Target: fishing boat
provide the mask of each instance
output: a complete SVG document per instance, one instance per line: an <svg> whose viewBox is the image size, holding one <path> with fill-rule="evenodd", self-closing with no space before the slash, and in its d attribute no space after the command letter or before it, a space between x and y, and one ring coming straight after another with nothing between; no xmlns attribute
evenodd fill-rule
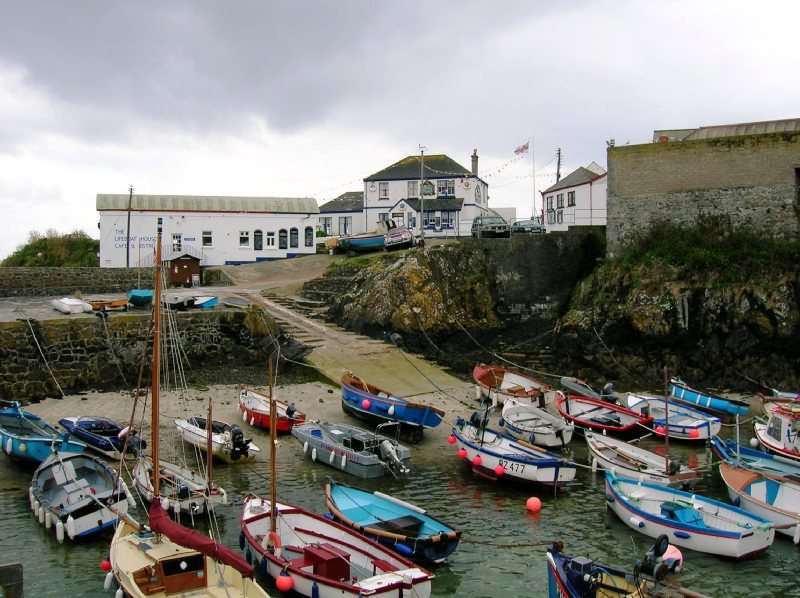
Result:
<svg viewBox="0 0 800 598"><path fill-rule="evenodd" d="M651 416L653 420L653 428L656 434L662 436L668 434L670 438L680 440L702 440L706 441L720 432L722 423L720 419L701 410L689 406L668 401L663 397L652 396L629 393L625 401L627 408L635 412Z"/></svg>
<svg viewBox="0 0 800 598"><path fill-rule="evenodd" d="M667 535L660 535L654 545L641 559L634 561L632 570L624 570L597 562L587 557L573 557L563 554L563 543L557 542L547 549L546 557L547 561L549 597L554 598L676 598L682 597L709 598L700 594L670 583L681 571L683 567L682 555L675 547L670 545Z"/></svg>
<svg viewBox="0 0 800 598"><path fill-rule="evenodd" d="M561 377L560 384L569 392L564 394L569 394L608 402L617 403L618 399L614 393L613 384L609 382L605 384L603 390L599 392L586 382L574 377Z"/></svg>
<svg viewBox="0 0 800 598"><path fill-rule="evenodd" d="M727 487L731 502L749 512L770 520L778 532L791 537L794 544L800 544L800 481L794 481L786 478L752 470L745 467L735 466L723 461L719 468L720 474Z"/></svg>
<svg viewBox="0 0 800 598"><path fill-rule="evenodd" d="M152 289L131 289L126 296L127 302L134 307L142 307L152 304L154 293Z"/></svg>
<svg viewBox="0 0 800 598"><path fill-rule="evenodd" d="M219 299L217 296L193 296L193 307L197 308L201 308L208 309L212 308L218 303Z"/></svg>
<svg viewBox="0 0 800 598"><path fill-rule="evenodd" d="M277 469L276 464L277 432L274 423L270 428L270 497L266 498L251 494L245 499L241 520L240 546L250 561L255 556L262 572L273 578L279 590L283 592L291 591L310 598L359 598L363 596L410 596L428 598L431 592L431 581L434 576L426 570L418 567L394 551L339 523L277 500ZM270 360L270 401L274 402L272 364ZM292 434L310 424L293 427ZM274 419L276 411L273 403L270 411Z"/></svg>
<svg viewBox="0 0 800 598"><path fill-rule="evenodd" d="M102 312L115 311L126 311L128 308L128 301L125 297L121 299L89 299L85 302L89 303L94 311Z"/></svg>
<svg viewBox="0 0 800 598"><path fill-rule="evenodd" d="M174 487L160 459L159 437L160 403L160 344L161 304L160 297L162 221L159 217L156 247L156 280L154 298L154 334L151 367L151 457L138 472L137 485L147 482L148 486L139 489L149 493L148 526L141 525L128 516L122 517L115 531L110 550L111 570L106 580L107 587L115 578L120 587L116 594L139 598L147 596L248 597L267 597L267 593L253 582L253 567L239 555L222 544L195 530L189 529L170 519L161 502L172 505L183 503L173 499ZM211 483L204 481L204 488L198 490L196 495L204 505ZM162 488L162 482L171 483L165 492Z"/></svg>
<svg viewBox="0 0 800 598"><path fill-rule="evenodd" d="M413 247L415 243L415 239L412 230L407 227L394 225L394 220L388 221L392 224L384 235L384 247L387 251L389 250L407 248Z"/></svg>
<svg viewBox="0 0 800 598"><path fill-rule="evenodd" d="M132 473L133 482L140 495L148 502L162 502L172 508L176 515L182 512L193 516L217 505L227 503L227 493L211 481L210 470L212 459L207 460L208 468L205 474L197 472L178 460L181 456L174 444L165 442L164 452L171 449L172 455L169 462L161 457L159 422L160 424L159 401L162 383L176 385L170 389L179 393L183 402L188 401L185 383L185 374L182 370L183 356L179 341L174 333L176 329L173 310L164 309L161 293L162 283L161 279L162 271L160 238L161 230L161 219L159 219L158 237L160 241L156 244L155 277L153 300L152 353L150 376L152 398L150 403L151 431L150 445L151 456L141 454L137 457ZM198 449L194 455L202 465L202 454ZM139 388L134 395L139 397ZM162 348L165 354L162 360Z"/></svg>
<svg viewBox="0 0 800 598"><path fill-rule="evenodd" d="M630 438L643 435L652 424L652 417L635 412L616 404L601 400L575 395L566 395L561 391L556 391L556 405L559 412L565 419L578 427L623 438Z"/></svg>
<svg viewBox="0 0 800 598"><path fill-rule="evenodd" d="M327 507L335 521L352 528L360 533L378 541L411 560L441 563L457 548L462 533L428 514L424 509L395 497L378 491L373 492L345 485L328 478L325 487Z"/></svg>
<svg viewBox="0 0 800 598"><path fill-rule="evenodd" d="M606 470L612 470L623 476L665 486L687 489L692 487L703 478L698 472L681 464L676 460L656 454L643 448L624 441L607 436L600 435L587 431L584 436L592 458L592 469L594 470L599 466Z"/></svg>
<svg viewBox="0 0 800 598"><path fill-rule="evenodd" d="M775 531L767 519L747 512L742 509L706 497L659 485L616 476L612 471L606 471L606 504L627 526L653 539L665 533L672 544L718 556L742 559L754 556L767 550L773 542Z"/></svg>
<svg viewBox="0 0 800 598"><path fill-rule="evenodd" d="M240 426L217 420L211 420L211 429L209 435L208 424L209 418L194 416L187 419L175 419L175 424L184 441L203 450L208 454L210 445L210 452L212 456L227 463L248 462L253 461L260 450L250 439L246 440Z"/></svg>
<svg viewBox="0 0 800 598"><path fill-rule="evenodd" d="M475 474L488 479L532 483L559 488L572 481L576 473L576 464L556 454L521 440L517 440L493 430L486 425L486 417L475 412L468 420L459 417L453 425L451 443L456 446L459 457L470 463Z"/></svg>
<svg viewBox="0 0 800 598"><path fill-rule="evenodd" d="M67 432L77 439L85 443L87 447L113 460L119 460L123 455L135 455L146 449L147 443L137 433L128 426L123 426L119 423L109 418L98 416L69 416L59 420L59 425Z"/></svg>
<svg viewBox="0 0 800 598"><path fill-rule="evenodd" d="M302 445L304 455L308 455L312 460L321 462L361 478L373 478L382 477L387 471L396 476L407 476L410 472L411 451L393 439L380 435L380 431L387 426L396 425L389 422L378 425L375 432L340 423L310 422L294 426L290 432Z"/></svg>
<svg viewBox="0 0 800 598"><path fill-rule="evenodd" d="M47 529L54 529L56 539L61 543L66 538L71 540L90 536L110 529L128 510L135 503L125 483L112 468L98 458L88 454L54 452L41 463L34 473L29 494L31 507L39 522Z"/></svg>
<svg viewBox="0 0 800 598"><path fill-rule="evenodd" d="M669 381L669 391L672 398L687 404L697 406L705 410L724 414L735 415L746 415L750 407L747 402L735 399L724 398L702 391L691 388L679 379L674 378Z"/></svg>
<svg viewBox="0 0 800 598"><path fill-rule="evenodd" d="M270 402L268 397L240 384L238 402L243 421L257 427L269 429L270 425ZM275 425L278 432L289 432L295 424L305 423L306 415L295 408L294 404L290 404L274 399L276 411Z"/></svg>
<svg viewBox="0 0 800 598"><path fill-rule="evenodd" d="M569 423L545 410L531 404L519 403L514 399L508 398L503 405L502 414L499 424L511 436L545 448L563 447L571 441L574 430L574 425Z"/></svg>
<svg viewBox="0 0 800 598"><path fill-rule="evenodd" d="M776 404L770 412L769 417L766 423L757 420L754 424L755 435L758 441L765 450L786 459L790 459L796 462L800 462L800 405L788 404Z"/></svg>
<svg viewBox="0 0 800 598"><path fill-rule="evenodd" d="M768 396L758 391L757 395L762 401L762 409L765 415L768 416L774 406L779 404L800 405L800 393L792 391L783 391L776 389L771 389L771 394Z"/></svg>
<svg viewBox="0 0 800 598"><path fill-rule="evenodd" d="M546 405L546 393L551 389L548 385L531 376L500 366L477 364L473 370L473 378L480 389L482 396L490 399L493 404L502 403L509 397L528 402L535 402L543 409Z"/></svg>
<svg viewBox="0 0 800 598"><path fill-rule="evenodd" d="M64 297L66 298L54 299L51 303L55 309L64 314L73 314L88 313L93 311L92 306L88 303L76 298Z"/></svg>
<svg viewBox="0 0 800 598"><path fill-rule="evenodd" d="M738 443L732 439L724 439L716 436L711 439L711 445L714 452L719 458L733 465L743 466L749 469L800 481L800 463Z"/></svg>
<svg viewBox="0 0 800 598"><path fill-rule="evenodd" d="M38 465L48 457L52 451L58 451L62 453L81 453L87 448L84 443L70 438L69 434L60 433L56 428L38 416L26 411L22 410L19 403L15 401L8 407L0 412L0 445L4 453L13 459Z"/></svg>
<svg viewBox="0 0 800 598"><path fill-rule="evenodd" d="M346 252L348 256L357 253L363 253L382 250L385 246L385 236L383 232L373 231L345 237L338 238L337 246Z"/></svg>
<svg viewBox="0 0 800 598"><path fill-rule="evenodd" d="M363 419L371 420L399 422L408 432L409 440L414 443L421 441L424 428L435 428L441 423L445 413L440 409L424 404L410 402L374 385L370 384L356 376L351 372L345 372L341 378L342 396L342 408L344 412Z"/></svg>

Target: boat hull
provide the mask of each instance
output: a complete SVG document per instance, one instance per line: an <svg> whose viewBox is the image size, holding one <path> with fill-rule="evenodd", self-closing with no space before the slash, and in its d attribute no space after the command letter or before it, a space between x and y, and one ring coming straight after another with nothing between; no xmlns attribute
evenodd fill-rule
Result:
<svg viewBox="0 0 800 598"><path fill-rule="evenodd" d="M141 307L149 305L152 303L154 294L153 290L145 289L134 289L127 293L126 297L129 304L136 307Z"/></svg>
<svg viewBox="0 0 800 598"><path fill-rule="evenodd" d="M515 399L508 399L504 404L500 424L510 436L514 437L545 448L557 448L566 446L572 439L574 431L574 425L566 423L561 419L538 407L517 403Z"/></svg>
<svg viewBox="0 0 800 598"><path fill-rule="evenodd" d="M735 415L746 415L749 409L749 405L742 401L718 397L689 387L679 380L674 379L669 382L670 395L676 400L697 406L703 409L726 414Z"/></svg>
<svg viewBox="0 0 800 598"><path fill-rule="evenodd" d="M666 402L663 397L654 397L642 395L628 394L626 404L629 409L638 413L646 413L653 418L653 428L656 435L663 436L668 433L669 437L677 440L692 441L706 441L719 433L721 429L721 420L698 409L669 402L667 411L665 406Z"/></svg>
<svg viewBox="0 0 800 598"><path fill-rule="evenodd" d="M213 421L211 438L211 451L213 457L230 464L254 461L256 454L261 450L249 440L244 447L245 441L238 426L232 426L224 422ZM205 427L206 420L202 418L192 418L188 420L180 419L174 422L183 440L207 453L208 449L208 433ZM198 426L198 419L203 425Z"/></svg>
<svg viewBox="0 0 800 598"><path fill-rule="evenodd" d="M576 395L566 395L557 390L556 397L556 403L558 411L566 420L571 422L576 426L626 439L638 437L649 431L653 419L615 404L604 401Z"/></svg>
<svg viewBox="0 0 800 598"><path fill-rule="evenodd" d="M125 445L125 437L119 437L124 428L118 423L106 418L90 417L83 416L77 417L60 418L59 425L77 439L86 444L88 448L112 460L117 460L121 458L123 453L127 456L136 454L146 448L147 443L136 434L129 435Z"/></svg>
<svg viewBox="0 0 800 598"><path fill-rule="evenodd" d="M546 393L551 389L548 385L531 376L505 368L506 367L481 364L477 364L473 370L473 378L480 389L481 395L491 400L493 404L503 404L507 398L514 398L520 400L527 399L538 403L543 409L547 403Z"/></svg>
<svg viewBox="0 0 800 598"><path fill-rule="evenodd" d="M211 504L215 506L227 504L227 495L224 490L213 485L209 493L207 481L195 473L182 466L160 460L159 467L162 472L159 493L159 499L166 510L172 510L175 514L184 513L200 514L205 512ZM149 457L141 457L137 461L132 474L134 484L145 501L149 503L154 500L154 494L152 482L152 463Z"/></svg>
<svg viewBox="0 0 800 598"><path fill-rule="evenodd" d="M65 453L82 453L87 448L85 444L57 431L55 427L33 414L20 409L18 404L14 403L11 407L0 411L0 447L4 453L12 459L30 464L37 465L43 461L55 450Z"/></svg>
<svg viewBox="0 0 800 598"><path fill-rule="evenodd" d="M252 426L266 429L270 429L270 401L268 397L250 389L244 386L240 386L239 395L239 410L242 415L242 420ZM293 405L289 405L281 401L275 400L276 410L276 432L290 432L294 425L304 423L307 415L295 409Z"/></svg>

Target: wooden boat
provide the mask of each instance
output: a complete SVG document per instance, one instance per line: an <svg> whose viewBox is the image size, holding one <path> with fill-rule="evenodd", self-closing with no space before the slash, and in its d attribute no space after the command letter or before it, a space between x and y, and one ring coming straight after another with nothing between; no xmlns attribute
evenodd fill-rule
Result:
<svg viewBox="0 0 800 598"><path fill-rule="evenodd" d="M485 426L486 418L474 413L469 421L459 418L454 423L452 431L459 457L471 464L474 473L488 479L542 484L548 486L561 487L574 479L577 467L574 463L556 454L552 453L521 440L513 439Z"/></svg>
<svg viewBox="0 0 800 598"><path fill-rule="evenodd" d="M374 385L369 384L356 376L351 372L347 372L341 377L342 397L342 408L344 412L363 419L398 422L408 429L410 442L417 442L422 439L423 429L436 427L441 423L445 413L440 409L423 404L410 402Z"/></svg>
<svg viewBox="0 0 800 598"><path fill-rule="evenodd" d="M385 246L384 232L371 231L366 233L339 238L337 246L346 252L348 256L357 253L363 253L382 250Z"/></svg>
<svg viewBox="0 0 800 598"><path fill-rule="evenodd" d="M63 453L81 453L87 448L84 443L70 438L68 434L61 433L53 426L41 418L29 412L22 410L19 403L15 401L7 408L0 412L0 446L5 454L13 459L38 465L48 457L54 450Z"/></svg>
<svg viewBox="0 0 800 598"><path fill-rule="evenodd" d="M715 412L732 415L743 415L747 414L749 407L748 403L735 399L730 399L716 396L690 387L680 380L674 378L669 381L669 389L671 397L678 401L699 407L705 410Z"/></svg>
<svg viewBox="0 0 800 598"><path fill-rule="evenodd" d="M770 521L760 516L748 513L742 509L701 496L655 484L615 476L612 472L607 471L605 483L606 489L606 504L626 525L643 534L655 538L665 533L671 542L675 545L719 556L744 559L766 551L773 542L775 532Z"/></svg>
<svg viewBox="0 0 800 598"><path fill-rule="evenodd" d="M613 391L613 384L607 383L604 387L603 391L599 392L594 389L585 381L572 377L561 377L560 383L568 392L564 394L570 394L583 397L615 403L619 401Z"/></svg>
<svg viewBox="0 0 800 598"><path fill-rule="evenodd" d="M681 440L701 440L706 441L718 434L721 429L721 420L717 417L685 404L680 404L665 400L664 397L658 397L628 393L626 400L626 406L632 411L651 416L653 420L653 428L656 434L662 436L668 433L670 438Z"/></svg>
<svg viewBox="0 0 800 598"><path fill-rule="evenodd" d="M51 303L55 309L64 314L73 314L88 313L92 311L92 306L88 303L76 298L64 297L66 298L54 299Z"/></svg>
<svg viewBox="0 0 800 598"><path fill-rule="evenodd" d="M62 453L55 452L41 463L34 473L29 494L31 508L41 524L47 529L53 528L58 541L63 542L66 536L71 540L98 534L114 526L134 502L124 482L113 469L99 459L88 454Z"/></svg>
<svg viewBox="0 0 800 598"><path fill-rule="evenodd" d="M411 596L425 598L430 597L433 574L401 556L396 552L343 525L300 508L261 497L250 495L245 500L241 520L242 534L240 541L259 563L261 571L276 580L276 584L306 597L328 598L372 596L381 597Z"/></svg>
<svg viewBox="0 0 800 598"><path fill-rule="evenodd" d="M227 463L246 462L253 461L260 450L250 439L245 439L242 431L239 426L216 420L212 420L212 426L210 438L208 433L207 418L195 416L187 419L175 419L175 424L184 441L207 452L210 439L212 456Z"/></svg>
<svg viewBox="0 0 800 598"><path fill-rule="evenodd" d="M182 311L194 306L194 297L186 294L170 294L162 297L162 304L168 309L178 311Z"/></svg>
<svg viewBox="0 0 800 598"><path fill-rule="evenodd" d="M122 455L137 454L145 449L147 445L146 441L128 428L108 418L97 416L72 416L59 419L59 425L67 432L77 439L85 443L87 447L113 460L119 460Z"/></svg>
<svg viewBox="0 0 800 598"><path fill-rule="evenodd" d="M545 410L531 404L519 403L514 399L508 398L503 405L501 420L499 425L511 436L545 448L563 447L571 441L574 430L574 425L569 423Z"/></svg>
<svg viewBox="0 0 800 598"><path fill-rule="evenodd" d="M732 503L751 513L758 515L772 521L777 531L792 538L794 544L800 544L800 481L795 481L782 477L754 471L744 467L737 467L723 461L719 467L720 474L727 487Z"/></svg>
<svg viewBox="0 0 800 598"><path fill-rule="evenodd" d="M502 403L509 397L538 404L542 408L546 406L545 399L540 399L540 395L544 397L550 389L548 385L529 375L511 370L502 366L479 364L473 368L473 378L480 389L482 395L495 403Z"/></svg>
<svg viewBox="0 0 800 598"><path fill-rule="evenodd" d="M762 401L762 410L767 417L776 404L800 405L800 394L792 391L783 391L776 389L771 389L771 395L765 395L759 392L757 395Z"/></svg>
<svg viewBox="0 0 800 598"><path fill-rule="evenodd" d="M154 293L152 289L132 289L127 293L126 297L129 304L135 307L142 307L152 304Z"/></svg>
<svg viewBox="0 0 800 598"><path fill-rule="evenodd" d="M675 461L624 441L607 436L598 435L587 431L585 437L592 459L592 466L593 470L599 466L606 470L613 471L623 476L656 484L685 489L691 488L703 478L698 472Z"/></svg>
<svg viewBox="0 0 800 598"><path fill-rule="evenodd" d="M667 536L663 535L658 537L654 546L639 560L635 561L632 572L603 564L586 557L571 557L563 554L563 543L557 542L547 549L548 584L550 597L577 598L644 598L648 597L669 598L689 597L696 598L709 598L700 594L669 583L682 569L682 554L670 545Z"/></svg>
<svg viewBox="0 0 800 598"><path fill-rule="evenodd" d="M640 436L647 432L653 421L651 417L635 412L616 404L600 400L574 395L566 395L560 391L556 391L556 405L559 412L568 421L579 427L624 438L628 438Z"/></svg>
<svg viewBox="0 0 800 598"><path fill-rule="evenodd" d="M270 423L270 402L268 397L244 386L240 385L238 402L243 421L257 427L269 429ZM295 408L294 404L288 404L275 399L276 413L276 430L282 432L289 432L294 425L304 423L306 419L306 415Z"/></svg>
<svg viewBox="0 0 800 598"><path fill-rule="evenodd" d="M203 488L191 489L183 484L162 490L162 482L177 482L177 478L170 479L169 468L176 467L160 461L159 443L161 302L160 297L162 221L159 217L156 244L154 310L154 334L151 367L151 459L139 461L134 475L140 490L149 493L150 506L148 526L142 526L126 515L116 529L110 550L111 570L108 574L116 579L120 587L116 594L139 598L147 596L177 596L242 598L267 597L267 593L253 582L253 568L240 556L225 546L198 531L192 530L170 520L162 504L182 505L184 492L196 500L203 510L206 501L210 499L211 483L203 479ZM106 584L110 586L112 579L107 577Z"/></svg>
<svg viewBox="0 0 800 598"><path fill-rule="evenodd" d="M219 298L215 296L193 296L193 307L197 308L201 308L208 309L212 308L219 302Z"/></svg>
<svg viewBox="0 0 800 598"><path fill-rule="evenodd" d="M731 439L724 440L717 436L711 438L711 445L714 452L719 458L733 465L743 466L751 470L763 472L791 479L795 481L800 481L800 463L766 452L755 449L748 446L739 444Z"/></svg>
<svg viewBox="0 0 800 598"><path fill-rule="evenodd" d="M277 499L277 470L276 463L277 433L274 423L270 427L270 499L251 495L245 499L241 522L240 548L245 549L249 562L254 552L262 573L272 576L281 592L291 591L310 598L360 598L364 596L418 596L425 598L430 597L432 574L414 565L397 553L350 528L292 505L279 503ZM271 414L275 419L272 366L272 361L269 369ZM293 427L292 434L310 424Z"/></svg>
<svg viewBox="0 0 800 598"><path fill-rule="evenodd" d="M128 300L124 298L122 299L113 299L109 300L105 299L88 299L87 302L91 305L93 310L101 312L116 311L124 311L128 309Z"/></svg>
<svg viewBox="0 0 800 598"><path fill-rule="evenodd" d="M454 529L439 520L432 517L422 508L378 491L371 492L342 484L328 478L325 485L326 501L328 509L336 521L354 529L360 533L378 541L411 560L441 563L455 550L458 545L462 532Z"/></svg>
<svg viewBox="0 0 800 598"><path fill-rule="evenodd" d="M772 410L766 423L755 421L754 428L756 437L765 450L781 457L795 461L800 463L800 405L788 404L776 404Z"/></svg>
<svg viewBox="0 0 800 598"><path fill-rule="evenodd" d="M312 460L321 462L361 478L372 478L381 477L388 471L397 476L404 476L410 473L411 450L395 441L379 434L381 429L392 424L388 423L380 424L374 433L346 424L322 422L310 422L294 426L290 432L301 443L304 455L308 455Z"/></svg>

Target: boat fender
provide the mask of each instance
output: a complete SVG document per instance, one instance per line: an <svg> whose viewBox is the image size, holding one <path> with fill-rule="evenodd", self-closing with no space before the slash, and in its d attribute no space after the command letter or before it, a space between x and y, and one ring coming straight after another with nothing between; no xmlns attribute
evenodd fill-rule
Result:
<svg viewBox="0 0 800 598"><path fill-rule="evenodd" d="M65 529L68 537L72 540L76 536L75 522L74 518L70 515L67 519Z"/></svg>
<svg viewBox="0 0 800 598"><path fill-rule="evenodd" d="M63 543L65 534L64 523L59 519L56 522L55 526L56 538L59 543Z"/></svg>
<svg viewBox="0 0 800 598"><path fill-rule="evenodd" d="M675 531L674 534L677 538L685 539L689 539L692 535L688 533L683 531Z"/></svg>
<svg viewBox="0 0 800 598"><path fill-rule="evenodd" d="M245 559L249 565L252 565L252 552L249 546L248 546L245 551Z"/></svg>
<svg viewBox="0 0 800 598"><path fill-rule="evenodd" d="M317 452L316 448L313 448L311 453L311 457L312 461L316 461L317 457Z"/></svg>
<svg viewBox="0 0 800 598"><path fill-rule="evenodd" d="M800 524L799 524L795 526L795 530L792 539L794 544L796 545L800 544Z"/></svg>
<svg viewBox="0 0 800 598"><path fill-rule="evenodd" d="M122 589L123 588L118 588L116 592L115 593L115 598L124 598L124 593Z"/></svg>
<svg viewBox="0 0 800 598"><path fill-rule="evenodd" d="M50 512L46 510L45 515L45 520L44 525L45 523L45 528L49 530L52 526L52 516Z"/></svg>
<svg viewBox="0 0 800 598"><path fill-rule="evenodd" d="M500 427L504 427L505 425L505 420L501 417L498 422L498 426Z"/></svg>
<svg viewBox="0 0 800 598"><path fill-rule="evenodd" d="M242 418L243 422L247 423L247 415L246 411L243 410L242 414Z"/></svg>
<svg viewBox="0 0 800 598"><path fill-rule="evenodd" d="M308 441L305 441L303 445L303 453L304 455L307 454L308 450L308 445L309 447Z"/></svg>
<svg viewBox="0 0 800 598"><path fill-rule="evenodd" d="M117 436L120 439L125 438L128 434L130 432L131 428L130 426L126 426L121 430L120 431Z"/></svg>
<svg viewBox="0 0 800 598"><path fill-rule="evenodd" d="M638 528L643 528L645 524L644 521L637 517L633 516L632 516L627 520L633 525Z"/></svg>
<svg viewBox="0 0 800 598"><path fill-rule="evenodd" d="M45 511L44 507L40 506L37 514L38 516L38 520L41 525L44 525L45 521Z"/></svg>
<svg viewBox="0 0 800 598"><path fill-rule="evenodd" d="M390 406L387 412L389 416L393 416L395 412L395 408L394 405L390 405Z"/></svg>
<svg viewBox="0 0 800 598"><path fill-rule="evenodd" d="M130 508L135 508L136 504L135 500L129 488L124 480L122 480L122 487L126 495L128 504Z"/></svg>
<svg viewBox="0 0 800 598"><path fill-rule="evenodd" d="M105 591L109 591L111 588L114 577L113 572L109 571L106 575L104 581L103 587Z"/></svg>
<svg viewBox="0 0 800 598"><path fill-rule="evenodd" d="M332 451L330 454L329 459L329 464L333 464L333 462L335 458L335 452Z"/></svg>
<svg viewBox="0 0 800 598"><path fill-rule="evenodd" d="M615 501L613 494L607 492L605 497L607 502L612 503Z"/></svg>
<svg viewBox="0 0 800 598"><path fill-rule="evenodd" d="M480 400L481 398L481 394L482 394L480 385L475 384L475 396L476 400Z"/></svg>
<svg viewBox="0 0 800 598"><path fill-rule="evenodd" d="M261 560L260 561L260 570L263 576L264 575L268 575L268 561L266 557L267 556L262 556Z"/></svg>
<svg viewBox="0 0 800 598"><path fill-rule="evenodd" d="M405 544L400 543L396 543L393 547L396 551L405 556L411 556L413 553L413 549L409 546Z"/></svg>
<svg viewBox="0 0 800 598"><path fill-rule="evenodd" d="M244 531L240 531L239 538L239 545L241 550L244 550L246 542L245 534Z"/></svg>
<svg viewBox="0 0 800 598"><path fill-rule="evenodd" d="M218 492L221 496L221 503L223 504L227 504L227 494L224 488L219 488Z"/></svg>
<svg viewBox="0 0 800 598"><path fill-rule="evenodd" d="M319 587L316 581L314 581L312 587L312 589L311 598L320 598L320 594Z"/></svg>
<svg viewBox="0 0 800 598"><path fill-rule="evenodd" d="M11 455L12 447L12 440L9 436L5 444L5 450L6 454Z"/></svg>
<svg viewBox="0 0 800 598"><path fill-rule="evenodd" d="M534 432L531 432L531 433L528 438L528 442L532 444L534 444L536 439L536 436Z"/></svg>
<svg viewBox="0 0 800 598"><path fill-rule="evenodd" d="M251 426L253 426L255 422L255 418L253 417L252 417L249 422Z"/></svg>
<svg viewBox="0 0 800 598"><path fill-rule="evenodd" d="M32 510L35 517L36 516L38 515L39 504L38 500L37 500L34 499Z"/></svg>
<svg viewBox="0 0 800 598"><path fill-rule="evenodd" d="M343 470L346 466L347 462L347 457L344 453L341 457L341 467Z"/></svg>
<svg viewBox="0 0 800 598"><path fill-rule="evenodd" d="M162 508L166 511L168 511L170 506L169 499L165 497L164 497L162 498L161 499L161 504Z"/></svg>
<svg viewBox="0 0 800 598"><path fill-rule="evenodd" d="M33 509L33 505L35 500L32 488L29 488L29 503L31 508Z"/></svg>
<svg viewBox="0 0 800 598"><path fill-rule="evenodd" d="M592 457L591 465L591 469L593 473L596 473L598 468L598 463L596 457Z"/></svg>
<svg viewBox="0 0 800 598"><path fill-rule="evenodd" d="M174 514L179 515L181 511L181 502L177 499L174 503L173 510L174 508Z"/></svg>

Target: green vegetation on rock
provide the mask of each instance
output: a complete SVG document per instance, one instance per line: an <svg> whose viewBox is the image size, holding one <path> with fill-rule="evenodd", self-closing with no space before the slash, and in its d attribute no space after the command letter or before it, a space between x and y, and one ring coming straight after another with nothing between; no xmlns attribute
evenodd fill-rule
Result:
<svg viewBox="0 0 800 598"><path fill-rule="evenodd" d="M84 231L77 231L66 234L61 234L53 230L48 230L46 234L42 235L34 231L30 233L28 241L0 263L1 267L98 267L99 241L91 238Z"/></svg>

